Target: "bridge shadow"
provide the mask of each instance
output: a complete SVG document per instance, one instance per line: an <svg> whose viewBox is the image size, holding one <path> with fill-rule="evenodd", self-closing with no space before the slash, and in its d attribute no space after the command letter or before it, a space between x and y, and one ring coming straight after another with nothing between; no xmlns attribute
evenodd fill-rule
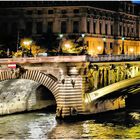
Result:
<svg viewBox="0 0 140 140"><path fill-rule="evenodd" d="M57 123L60 124L71 124L81 122L87 121L91 121L91 119L94 123L98 124L102 124L106 125L110 124L112 126L118 125L119 126L123 126L128 127L126 128L132 127L138 124L140 124L140 112L136 112L131 110L132 111L129 111L125 109L119 109L119 110L103 112L103 113L92 114L88 115L77 116L69 118L66 119L66 118L63 120L57 119Z"/></svg>

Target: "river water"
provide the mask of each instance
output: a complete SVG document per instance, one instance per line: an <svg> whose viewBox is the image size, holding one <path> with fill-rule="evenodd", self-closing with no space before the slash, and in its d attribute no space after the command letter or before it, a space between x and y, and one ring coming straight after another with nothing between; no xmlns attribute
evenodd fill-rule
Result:
<svg viewBox="0 0 140 140"><path fill-rule="evenodd" d="M30 113L18 114L0 117L0 139L64 139L68 138L73 139L88 139L86 138L94 139L94 138L98 139L105 138L103 139L111 138L115 138L119 139L124 138L140 138L140 114L135 112L130 113L129 116L132 115L130 116L134 119L127 120L127 123L125 123L123 116L124 115L120 115L114 122L110 120L110 118L105 119L104 117L98 119L93 119L70 122L57 121L55 118L55 113L43 112L33 112L35 113ZM120 118L124 121L120 121L119 119Z"/></svg>

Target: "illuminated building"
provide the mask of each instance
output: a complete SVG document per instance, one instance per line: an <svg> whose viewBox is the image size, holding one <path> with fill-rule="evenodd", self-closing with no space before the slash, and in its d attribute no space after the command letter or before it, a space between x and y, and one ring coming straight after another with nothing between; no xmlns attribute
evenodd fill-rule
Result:
<svg viewBox="0 0 140 140"><path fill-rule="evenodd" d="M139 7L135 5L130 2L121 1L117 2L98 2L94 1L86 2L75 1L71 2L67 1L59 2L53 1L49 2L45 1L39 2L14 2L0 2L1 7L0 10L0 26L1 34L12 34L16 36L18 33L21 34L24 32L32 37L40 37L44 33L48 32L52 32L56 34L63 34L64 36L68 36L72 35L76 36L80 36L84 33L85 34L84 39L89 49L88 50L89 54L93 55L100 54L133 54L135 55L140 54L140 42L139 44L140 36L140 18Z"/></svg>

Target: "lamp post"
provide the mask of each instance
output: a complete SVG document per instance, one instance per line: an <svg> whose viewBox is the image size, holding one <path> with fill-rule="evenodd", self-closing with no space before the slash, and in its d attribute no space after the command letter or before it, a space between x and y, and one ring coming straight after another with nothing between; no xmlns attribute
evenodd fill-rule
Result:
<svg viewBox="0 0 140 140"><path fill-rule="evenodd" d="M81 33L82 38L86 37L85 36L84 32L82 35Z"/></svg>
<svg viewBox="0 0 140 140"><path fill-rule="evenodd" d="M124 39L126 38L122 37L122 52L120 53L125 54L124 51Z"/></svg>
<svg viewBox="0 0 140 140"><path fill-rule="evenodd" d="M10 53L9 47L7 50L7 57L9 57Z"/></svg>
<svg viewBox="0 0 140 140"><path fill-rule="evenodd" d="M103 53L101 54L106 55L106 49L105 51L106 47L106 38L104 36L103 41L103 45L104 43L103 48Z"/></svg>
<svg viewBox="0 0 140 140"><path fill-rule="evenodd" d="M19 30L17 33L17 51L18 53L19 45Z"/></svg>
<svg viewBox="0 0 140 140"><path fill-rule="evenodd" d="M83 54L87 54L87 47L86 49L87 45L87 44L84 43L84 39L85 35L84 32L82 35L81 33L82 39L82 45L83 49L82 52ZM85 47L85 45L86 45L86 46Z"/></svg>
<svg viewBox="0 0 140 140"><path fill-rule="evenodd" d="M59 55L61 51L62 42L63 44L62 37L63 39L63 34L59 34L59 43L58 50L57 51Z"/></svg>

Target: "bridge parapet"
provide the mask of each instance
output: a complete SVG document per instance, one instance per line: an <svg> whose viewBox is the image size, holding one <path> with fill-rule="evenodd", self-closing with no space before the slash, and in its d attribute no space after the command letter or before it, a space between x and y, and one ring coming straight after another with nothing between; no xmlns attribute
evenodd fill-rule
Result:
<svg viewBox="0 0 140 140"><path fill-rule="evenodd" d="M79 62L105 62L109 61L107 62L113 61L117 62L122 61L133 61L140 60L140 55L100 55L94 56L84 55L80 55L74 56L70 55L68 56L55 56L39 57L28 57L22 58L24 57L18 58L4 58L0 59L0 64L19 63L17 64L32 63L59 63L63 62L62 63L68 62L66 63Z"/></svg>
<svg viewBox="0 0 140 140"><path fill-rule="evenodd" d="M104 62L117 61L115 62L124 61L133 61L140 60L140 55L100 55L96 56L90 56L88 57L88 61L93 62Z"/></svg>

